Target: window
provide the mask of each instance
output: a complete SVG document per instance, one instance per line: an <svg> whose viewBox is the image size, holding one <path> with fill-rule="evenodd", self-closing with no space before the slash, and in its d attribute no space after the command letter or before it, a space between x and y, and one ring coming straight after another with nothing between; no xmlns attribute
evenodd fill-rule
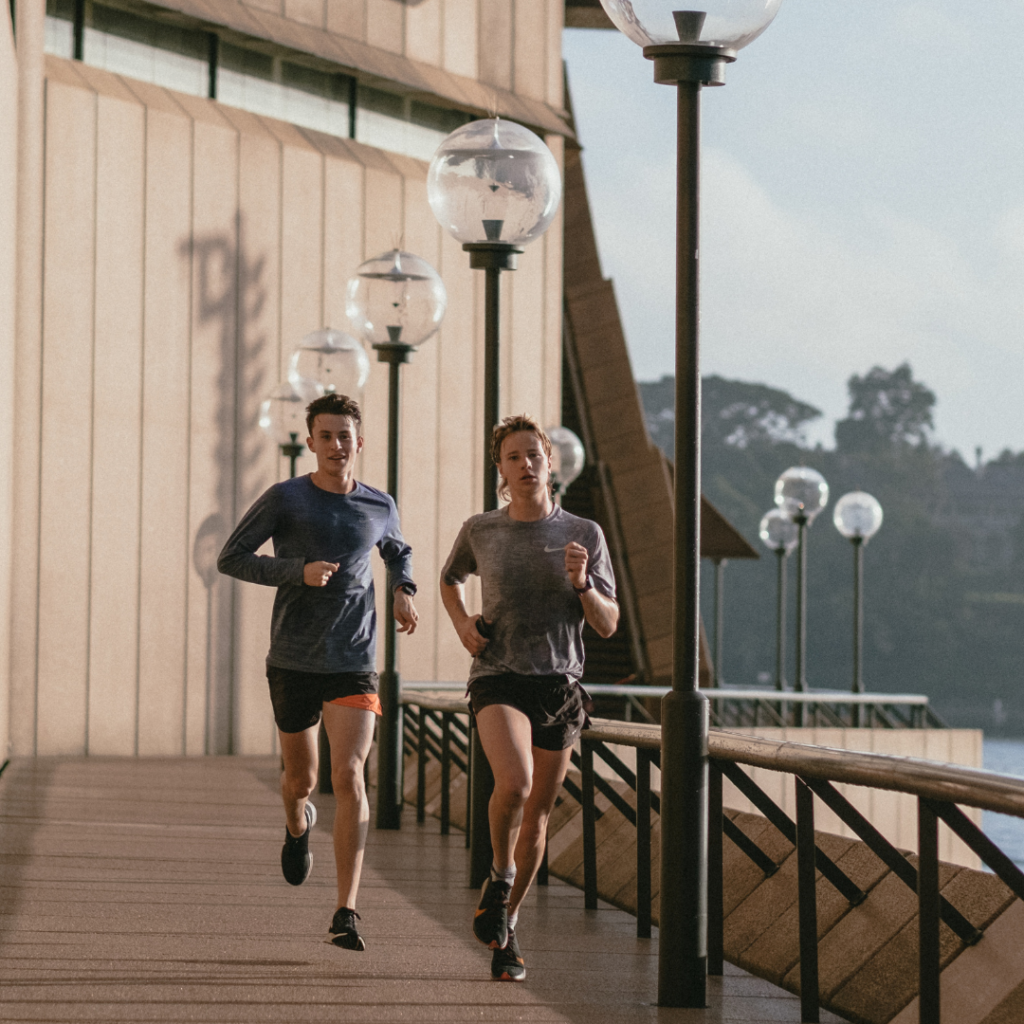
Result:
<svg viewBox="0 0 1024 1024"><path fill-rule="evenodd" d="M356 119L356 140L378 148L401 153L429 161L440 143L453 129L468 122L469 117L460 111L437 107L381 90L359 86Z"/></svg>
<svg viewBox="0 0 1024 1024"><path fill-rule="evenodd" d="M352 81L348 76L327 72L226 43L221 43L216 78L216 98L220 101L255 113L273 117L327 133L347 137L350 133L350 96Z"/></svg>
<svg viewBox="0 0 1024 1024"><path fill-rule="evenodd" d="M212 96L225 104L341 137L349 137L375 147L428 160L446 135L471 119L465 113L356 83L350 76L254 48L221 41L207 32L145 17L89 0L46 0L46 52L72 60L79 52L84 62L109 71L194 95Z"/></svg>

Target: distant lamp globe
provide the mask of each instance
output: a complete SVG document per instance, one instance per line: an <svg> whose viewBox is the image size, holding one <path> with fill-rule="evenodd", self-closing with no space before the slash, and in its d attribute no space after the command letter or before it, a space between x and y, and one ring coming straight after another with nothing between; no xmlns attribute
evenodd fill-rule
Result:
<svg viewBox="0 0 1024 1024"><path fill-rule="evenodd" d="M600 0L613 25L640 46L674 43L692 43L738 50L749 44L765 30L775 17L781 5L781 0L701 0L698 10L679 10L679 0Z"/></svg>
<svg viewBox="0 0 1024 1024"><path fill-rule="evenodd" d="M363 263L348 282L346 297L346 313L355 330L374 347L398 345L414 348L427 340L438 330L446 310L447 294L442 278L429 263L420 257L396 248Z"/></svg>
<svg viewBox="0 0 1024 1024"><path fill-rule="evenodd" d="M759 528L759 536L763 543L771 550L777 553L790 554L797 545L799 537L799 530L797 524L784 512L779 508L775 508L766 513L761 520Z"/></svg>
<svg viewBox="0 0 1024 1024"><path fill-rule="evenodd" d="M304 381L302 391L294 385L289 379L277 385L261 405L258 424L278 446L296 442L300 438L304 438L308 433L305 421L305 410L310 401L324 393L313 381Z"/></svg>
<svg viewBox="0 0 1024 1024"><path fill-rule="evenodd" d="M517 123L499 118L473 121L455 130L439 146L430 164L427 181L428 201L439 223L458 241L464 243L502 243L513 246L521 246L538 238L552 222L560 203L562 187L559 167L549 148L535 133Z"/></svg>
<svg viewBox="0 0 1024 1024"><path fill-rule="evenodd" d="M808 467L801 466L788 468L776 481L774 499L776 504L788 517L795 519L803 516L809 525L818 514L827 505L829 496L829 487L823 476L818 472Z"/></svg>
<svg viewBox="0 0 1024 1024"><path fill-rule="evenodd" d="M319 386L321 394L334 393L358 399L369 376L370 364L363 345L349 334L329 328L312 332L304 337L293 353L289 362L288 379L296 390L308 389L311 382Z"/></svg>
<svg viewBox="0 0 1024 1024"><path fill-rule="evenodd" d="M883 522L883 511L879 502L870 494L860 491L846 493L837 501L833 515L834 525L841 535L850 540L858 540L866 544L878 531Z"/></svg>
<svg viewBox="0 0 1024 1024"><path fill-rule="evenodd" d="M571 430L562 426L554 426L545 430L552 444L551 467L552 489L554 494L563 493L580 475L585 465L585 449L579 437Z"/></svg>

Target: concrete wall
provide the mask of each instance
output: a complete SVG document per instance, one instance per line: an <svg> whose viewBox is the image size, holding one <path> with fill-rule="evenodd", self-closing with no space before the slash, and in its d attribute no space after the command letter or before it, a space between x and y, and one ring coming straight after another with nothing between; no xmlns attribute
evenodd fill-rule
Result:
<svg viewBox="0 0 1024 1024"><path fill-rule="evenodd" d="M38 520L37 572L24 560L14 582L33 613L13 638L12 743L16 754L178 754L271 752L276 742L263 673L273 592L204 572L239 514L271 483L287 475L287 463L256 427L258 403L281 377L293 346L309 331L327 325L343 327L345 282L361 260L391 248L396 239L437 266L450 292L446 324L403 371L402 519L414 552L422 624L414 638L400 640L401 672L409 679L462 678L469 663L435 596L438 570L462 521L480 507L483 282L458 245L439 229L425 200L426 164L47 57L43 341L35 387L42 403L32 454L39 467L37 518L34 481L16 481L15 508ZM505 276L502 408L533 411L547 423L559 420L561 352L561 222L520 258L520 271ZM374 486L385 486L387 377L375 362L366 393L366 447L360 477Z"/></svg>
<svg viewBox="0 0 1024 1024"><path fill-rule="evenodd" d="M13 459L15 335L15 276L17 189L17 148L7 143L0 145L0 764L7 755L9 740L10 663L7 654L10 640L13 473ZM15 140L18 135L18 91L17 66L9 5L0 5L0 140Z"/></svg>

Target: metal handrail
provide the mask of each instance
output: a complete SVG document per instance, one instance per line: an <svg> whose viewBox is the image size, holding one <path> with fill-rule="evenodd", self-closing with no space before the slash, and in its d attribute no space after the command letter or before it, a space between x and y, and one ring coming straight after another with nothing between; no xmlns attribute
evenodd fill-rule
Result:
<svg viewBox="0 0 1024 1024"><path fill-rule="evenodd" d="M937 1024L940 1018L940 922L944 922L965 945L973 945L984 936L939 890L938 823L941 819L1020 899L1024 899L1024 874L956 805L962 805L1024 817L1024 779L916 758L830 748L711 729L708 743L709 823L720 822L708 835L708 972L722 974L724 929L722 884L723 838L729 839L768 877L780 866L723 812L722 783L726 777L796 846L802 1019L818 1021L816 872L820 872L853 907L868 897L816 844L814 828L815 795L917 895L919 906L919 990L922 1019ZM637 935L651 936L651 812L660 812L660 798L650 785L650 768L661 764L661 726L593 718L572 761L581 771L579 784L567 778L563 789L582 806L585 907L597 907L597 808L594 795L599 792L637 828L636 859ZM420 711L407 717L417 722L418 784L417 819L423 821L425 766L428 750L442 758L442 831L447 832L450 729L454 716L469 716L465 697L447 696L436 683L423 686L438 692L417 692L419 686L409 687L400 700ZM907 793L918 798L918 859L912 860L895 847L833 786L833 782ZM791 819L739 765L793 775L796 788L796 817ZM635 809L594 769L597 757L636 794ZM607 745L636 748L635 773ZM428 720L440 716L441 735L427 736Z"/></svg>
<svg viewBox="0 0 1024 1024"><path fill-rule="evenodd" d="M929 698L924 694L846 693L832 690L796 692L770 689L727 687L717 688L702 688L700 692L712 700L759 700L792 703L814 703L848 705L869 705L928 706ZM586 689L589 694L603 696L664 697L672 688L661 686L603 684L587 684ZM465 691L467 683L450 681L402 681L402 691Z"/></svg>

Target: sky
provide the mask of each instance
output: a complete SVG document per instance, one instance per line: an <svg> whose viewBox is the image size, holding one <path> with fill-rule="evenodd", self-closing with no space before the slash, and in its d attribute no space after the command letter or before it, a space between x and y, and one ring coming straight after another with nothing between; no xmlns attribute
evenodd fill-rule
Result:
<svg viewBox="0 0 1024 1024"><path fill-rule="evenodd" d="M834 422L847 411L846 381L853 374L910 361L915 377L936 392L935 440L973 462L976 445L988 460L1007 448L1024 451L1024 74L1024 3L1014 0L862 0L856 3L784 0L775 21L727 70L727 86L702 90L702 372L779 387L824 410L809 439L832 447ZM614 280L636 379L651 380L673 373L675 92L653 83L652 68L637 46L616 31L567 29L564 50L604 274Z"/></svg>

